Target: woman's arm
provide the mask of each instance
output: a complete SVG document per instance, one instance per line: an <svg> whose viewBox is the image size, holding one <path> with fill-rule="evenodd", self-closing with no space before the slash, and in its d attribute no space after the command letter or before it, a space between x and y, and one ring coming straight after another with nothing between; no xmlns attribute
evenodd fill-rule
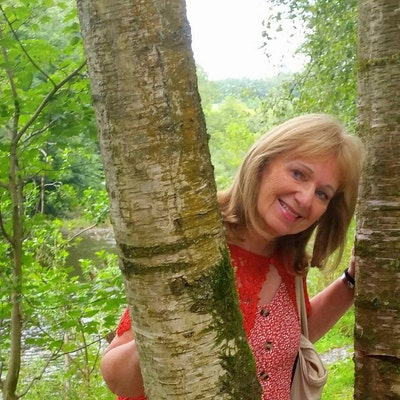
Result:
<svg viewBox="0 0 400 400"><path fill-rule="evenodd" d="M131 330L125 332L120 336L116 335L106 350L101 361L100 367L104 380L111 391L116 394L122 397L129 397L134 398L144 394L144 390L142 376L140 370L139 360L135 341Z"/></svg>
<svg viewBox="0 0 400 400"><path fill-rule="evenodd" d="M311 342L315 342L331 329L334 325L352 305L354 301L354 288L350 288L347 283L347 280L341 276L322 291L311 299L311 311L308 317L309 338ZM348 272L352 278L355 276L355 272L354 257L352 257Z"/></svg>

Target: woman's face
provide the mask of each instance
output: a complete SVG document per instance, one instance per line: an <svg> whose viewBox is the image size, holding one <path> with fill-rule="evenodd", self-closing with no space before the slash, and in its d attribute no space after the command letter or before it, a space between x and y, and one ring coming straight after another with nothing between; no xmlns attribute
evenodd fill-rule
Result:
<svg viewBox="0 0 400 400"><path fill-rule="evenodd" d="M278 157L266 166L262 172L257 203L257 211L265 225L264 230L274 238L290 234L295 234L305 230L317 221L326 210L339 185L339 171L337 159L333 156L310 161L300 158Z"/></svg>

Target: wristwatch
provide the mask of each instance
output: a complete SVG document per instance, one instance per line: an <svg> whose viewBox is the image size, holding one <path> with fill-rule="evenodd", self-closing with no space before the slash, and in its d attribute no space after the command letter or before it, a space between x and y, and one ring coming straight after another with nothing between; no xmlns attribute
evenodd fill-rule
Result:
<svg viewBox="0 0 400 400"><path fill-rule="evenodd" d="M348 271L348 269L347 267L344 271L343 276L342 274L342 279L347 285L350 289L354 289L355 287L355 278L350 275Z"/></svg>

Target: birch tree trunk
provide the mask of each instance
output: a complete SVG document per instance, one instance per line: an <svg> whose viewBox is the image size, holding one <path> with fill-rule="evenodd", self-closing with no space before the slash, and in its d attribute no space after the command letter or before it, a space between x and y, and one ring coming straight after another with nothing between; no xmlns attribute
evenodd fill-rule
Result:
<svg viewBox="0 0 400 400"><path fill-rule="evenodd" d="M133 323L134 334L137 340L147 399L260 399L260 391L255 372L254 361L247 344L239 310L233 275L221 225L213 173L209 155L206 130L197 88L197 81L184 0L77 0L88 65L111 206L111 215Z"/></svg>
<svg viewBox="0 0 400 400"><path fill-rule="evenodd" d="M356 301L355 360L356 366L355 399L365 400L372 399L400 399L400 209L400 5L398 0L359 0L359 52L358 57L359 69L358 88L359 92L358 109L358 130L367 146L367 158L360 195L360 203L357 227L356 251L357 255L357 286Z"/></svg>

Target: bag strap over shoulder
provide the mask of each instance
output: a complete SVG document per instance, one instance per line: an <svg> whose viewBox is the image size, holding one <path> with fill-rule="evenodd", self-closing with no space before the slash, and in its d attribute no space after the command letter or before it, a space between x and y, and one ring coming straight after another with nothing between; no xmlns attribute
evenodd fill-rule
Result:
<svg viewBox="0 0 400 400"><path fill-rule="evenodd" d="M307 315L305 301L303 282L303 277L301 276L296 276L296 285L295 283L296 289L296 298L298 310L299 317L301 324L301 326L302 334L308 338L309 337L308 332Z"/></svg>

